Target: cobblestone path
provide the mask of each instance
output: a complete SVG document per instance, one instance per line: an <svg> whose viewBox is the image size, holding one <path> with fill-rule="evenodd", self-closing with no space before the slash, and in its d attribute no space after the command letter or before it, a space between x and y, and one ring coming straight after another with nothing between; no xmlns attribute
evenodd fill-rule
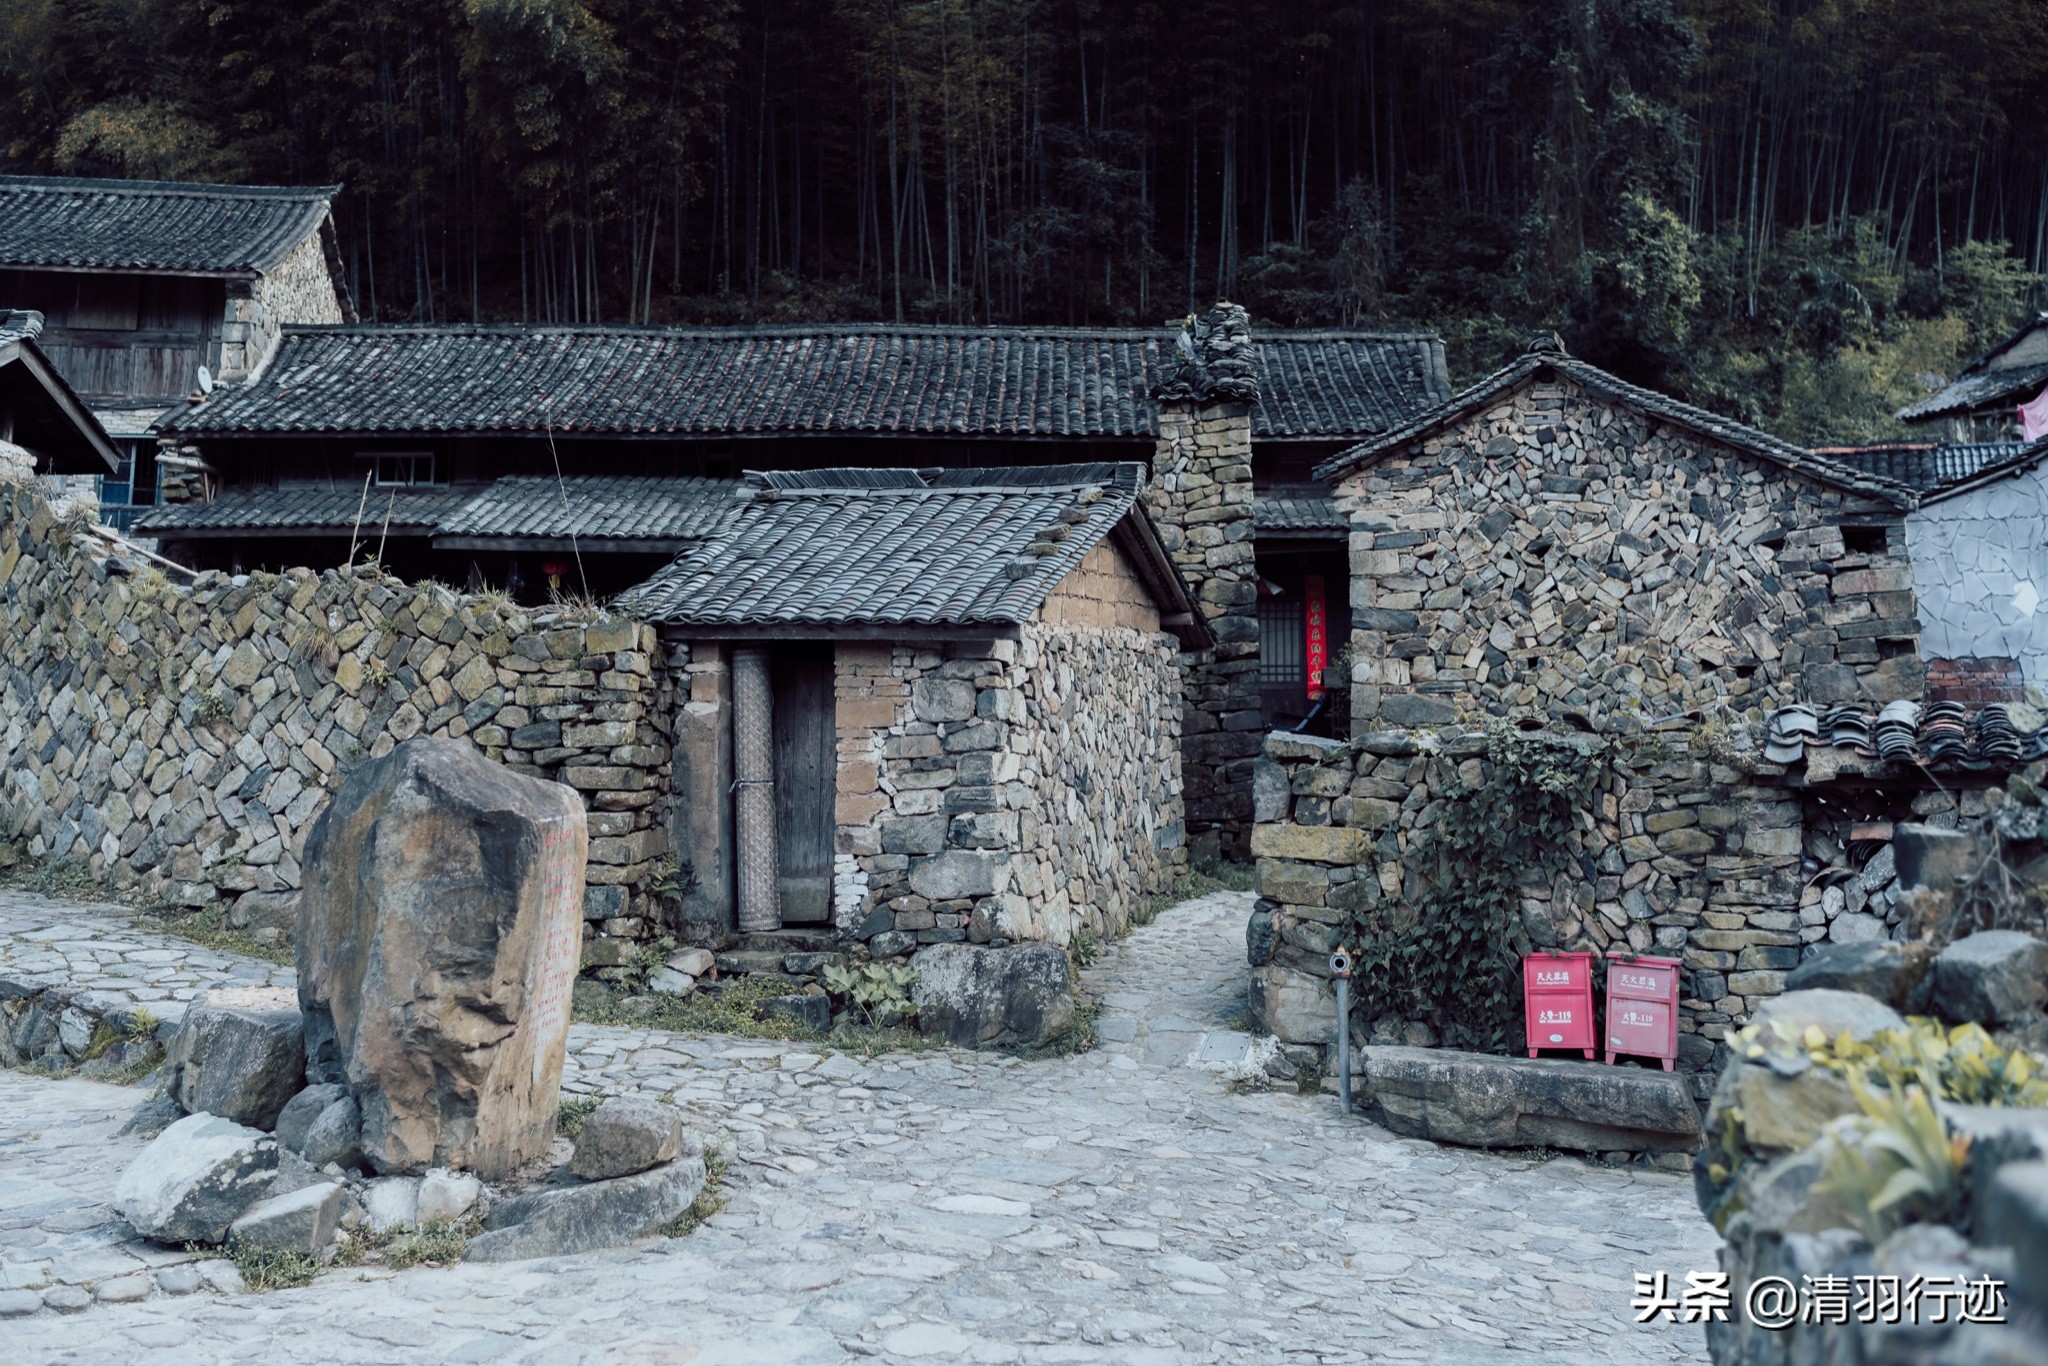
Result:
<svg viewBox="0 0 2048 1366"><path fill-rule="evenodd" d="M0 1361L678 1363L948 1362L1111 1363L1247 1362L1648 1363L1705 1361L1697 1326L1636 1327L1629 1306L1635 1271L1711 1268L1716 1244L1681 1175L1457 1150L1390 1136L1316 1095L1232 1092L1218 1068L1241 1056L1243 894L1220 893L1180 905L1108 952L1084 978L1103 1007L1095 1052L1041 1063L956 1052L890 1054L871 1060L780 1043L577 1026L572 1031L571 1089L669 1095L739 1144L726 1209L689 1238L540 1263L329 1272L305 1290L237 1294L231 1266L137 1244L103 1202L140 1143L114 1134L141 1095L136 1089L0 1072ZM63 907L0 894L0 979L32 961L92 975L97 990L173 1001L208 979L289 980L289 974L136 932L118 909Z"/></svg>

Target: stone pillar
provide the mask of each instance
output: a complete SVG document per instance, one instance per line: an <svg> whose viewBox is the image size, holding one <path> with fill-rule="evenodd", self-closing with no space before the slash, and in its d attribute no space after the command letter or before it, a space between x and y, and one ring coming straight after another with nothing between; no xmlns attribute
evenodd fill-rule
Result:
<svg viewBox="0 0 2048 1366"><path fill-rule="evenodd" d="M678 931L686 943L721 947L735 926L732 678L728 650L710 642L694 642L680 679L675 732L673 802L669 818L670 848L689 861L693 878L680 900Z"/></svg>
<svg viewBox="0 0 2048 1366"><path fill-rule="evenodd" d="M758 648L739 648L732 651L734 788L738 921L742 933L779 930L778 849L774 795L772 693L768 651Z"/></svg>
<svg viewBox="0 0 2048 1366"><path fill-rule="evenodd" d="M1217 643L1212 649L1180 655L1183 686L1183 776L1191 853L1244 859L1252 820L1251 770L1264 730L1257 687L1256 565L1254 540L1251 410L1258 397L1258 369L1244 309L1221 302L1188 326L1176 343L1177 368L1154 393L1160 403L1159 434L1146 501L1167 548L1190 588Z"/></svg>

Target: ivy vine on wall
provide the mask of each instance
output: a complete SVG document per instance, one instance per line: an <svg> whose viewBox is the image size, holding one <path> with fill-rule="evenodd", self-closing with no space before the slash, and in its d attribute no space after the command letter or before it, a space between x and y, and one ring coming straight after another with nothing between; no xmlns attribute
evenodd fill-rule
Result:
<svg viewBox="0 0 2048 1366"><path fill-rule="evenodd" d="M1357 953L1354 981L1364 1018L1391 1016L1428 1023L1445 1046L1492 1052L1518 1051L1523 1035L1517 940L1522 883L1531 873L1547 884L1568 866L1573 831L1589 823L1610 762L1610 743L1585 735L1521 730L1507 721L1490 723L1482 779L1476 784L1460 782L1446 791L1436 823L1421 833L1404 858L1403 897L1352 913L1341 931Z"/></svg>

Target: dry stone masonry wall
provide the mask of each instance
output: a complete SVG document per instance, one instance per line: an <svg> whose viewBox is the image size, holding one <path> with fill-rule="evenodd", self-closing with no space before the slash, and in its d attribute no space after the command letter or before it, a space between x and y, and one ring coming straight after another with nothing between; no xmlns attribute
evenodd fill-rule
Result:
<svg viewBox="0 0 2048 1366"><path fill-rule="evenodd" d="M842 643L836 651L838 778L834 912L837 929L882 958L934 943L1032 940L1067 945L1083 933L1105 937L1129 925L1138 899L1163 890L1187 860L1179 786L1179 681L1167 637L1134 627L1077 623L1119 614L1114 595L1090 597L1084 581L1060 601L1057 624L1031 624L1018 639L924 648Z"/></svg>
<svg viewBox="0 0 2048 1366"><path fill-rule="evenodd" d="M1661 730L1617 738L1595 812L1569 843L1573 866L1550 885L1523 885L1516 950L1635 951L1680 958L1684 967L1679 1065L1706 1086L1725 1049L1717 1045L1761 1003L1780 991L1801 956L1802 816L1798 794L1757 779L1772 770L1724 740L1680 720ZM1447 792L1486 777L1486 737L1452 728L1441 731L1373 732L1346 742L1278 734L1267 737L1256 777L1257 816L1253 839L1260 896L1249 933L1254 1009L1285 1042L1324 1045L1332 1042L1335 1016L1327 958L1350 911L1405 906L1408 857L1440 815ZM1408 1020L1353 1021L1382 1042L1431 1043Z"/></svg>
<svg viewBox="0 0 2048 1366"><path fill-rule="evenodd" d="M672 686L650 628L619 619L572 620L430 585L409 586L372 569L172 580L119 556L80 523L58 519L32 488L0 484L0 605L10 629L0 643L0 859L79 862L106 885L189 907L222 906L230 926L289 934L304 838L330 793L354 766L417 734L469 740L489 758L577 789L589 812L586 963L624 963L657 914L647 888L664 856Z"/></svg>
<svg viewBox="0 0 2048 1366"><path fill-rule="evenodd" d="M275 347L284 323L335 324L347 321L337 294L324 239L331 229L323 228L307 235L272 271L253 282L231 282L221 332L221 377L224 381L244 378L264 361Z"/></svg>
<svg viewBox="0 0 2048 1366"><path fill-rule="evenodd" d="M1762 701L1918 698L1924 683L1916 642L1919 629L1900 510L1772 467L1638 415L1561 380L1524 386L1485 411L1343 480L1337 498L1352 518L1353 730L1446 725L1472 713L1573 712L1598 727L1616 715L1639 712L1652 719L1700 707L1754 708Z"/></svg>

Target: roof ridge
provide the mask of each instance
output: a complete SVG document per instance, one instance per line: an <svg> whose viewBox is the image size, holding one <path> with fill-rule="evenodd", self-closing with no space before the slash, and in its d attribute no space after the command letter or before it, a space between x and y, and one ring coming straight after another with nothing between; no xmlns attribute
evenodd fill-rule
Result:
<svg viewBox="0 0 2048 1366"><path fill-rule="evenodd" d="M310 186L250 185L245 186L216 183L57 176L32 176L0 174L0 189L53 190L89 190L94 192L145 195L183 195L196 198L332 199L343 189L340 183Z"/></svg>
<svg viewBox="0 0 2048 1366"><path fill-rule="evenodd" d="M564 334L754 337L758 336L881 335L944 337L1034 337L1088 339L1168 340L1173 328L1011 324L917 324L871 321L787 322L752 324L634 324L545 322L525 323L503 322L283 324L285 334L342 335L510 336ZM1276 341L1436 342L1442 338L1432 330L1268 329L1253 332L1253 344Z"/></svg>

